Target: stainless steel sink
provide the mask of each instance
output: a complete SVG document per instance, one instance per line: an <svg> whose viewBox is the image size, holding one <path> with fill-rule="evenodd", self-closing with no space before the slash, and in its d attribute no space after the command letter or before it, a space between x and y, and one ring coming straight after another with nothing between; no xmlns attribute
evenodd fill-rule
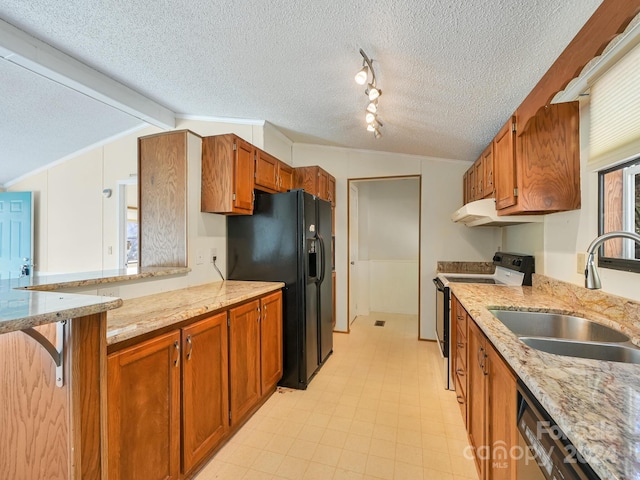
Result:
<svg viewBox="0 0 640 480"><path fill-rule="evenodd" d="M575 357L609 361L640 364L640 349L633 344L628 336L612 328L584 318L567 315L543 312L537 312L491 309L490 312L496 317L524 343L532 348L553 354Z"/></svg>
<svg viewBox="0 0 640 480"><path fill-rule="evenodd" d="M632 345L619 344L575 341L547 338L520 337L520 340L530 347L549 353L567 356L600 360L629 363L640 364L640 349Z"/></svg>
<svg viewBox="0 0 640 480"><path fill-rule="evenodd" d="M581 341L602 342L626 342L630 340L628 336L610 327L579 317L552 313L504 310L489 310L497 318L515 334L521 337L546 337Z"/></svg>

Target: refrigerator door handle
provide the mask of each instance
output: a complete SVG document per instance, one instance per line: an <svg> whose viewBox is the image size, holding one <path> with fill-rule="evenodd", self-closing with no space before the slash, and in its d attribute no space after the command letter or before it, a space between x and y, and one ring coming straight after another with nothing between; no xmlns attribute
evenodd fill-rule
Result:
<svg viewBox="0 0 640 480"><path fill-rule="evenodd" d="M319 241L320 245L321 256L321 269L319 277L317 283L321 283L324 281L325 273L325 259L326 259L325 255L326 255L324 239L320 233L317 233L317 237Z"/></svg>

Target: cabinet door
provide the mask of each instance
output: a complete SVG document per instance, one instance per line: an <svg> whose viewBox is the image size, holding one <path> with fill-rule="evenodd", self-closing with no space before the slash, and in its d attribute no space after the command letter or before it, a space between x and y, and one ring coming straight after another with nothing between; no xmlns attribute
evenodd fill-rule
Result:
<svg viewBox="0 0 640 480"><path fill-rule="evenodd" d="M202 141L201 206L201 212L227 214L252 214L253 208L254 164L255 160L254 156L255 148L247 142L232 134L204 137Z"/></svg>
<svg viewBox="0 0 640 480"><path fill-rule="evenodd" d="M253 208L254 167L254 147L249 143L240 139L236 139L236 144L237 148L235 152L234 165L234 198L233 203L235 208L252 212Z"/></svg>
<svg viewBox="0 0 640 480"><path fill-rule="evenodd" d="M475 170L473 165L468 171L468 178L469 190L468 194L469 198L469 201L473 201L477 200L476 195L476 191Z"/></svg>
<svg viewBox="0 0 640 480"><path fill-rule="evenodd" d="M336 191L336 181L334 177L330 175L328 175L328 199L331 203L333 207L336 203L335 195Z"/></svg>
<svg viewBox="0 0 640 480"><path fill-rule="evenodd" d="M317 168L318 182L318 197L324 200L330 201L329 196L329 174L321 168Z"/></svg>
<svg viewBox="0 0 640 480"><path fill-rule="evenodd" d="M514 119L510 119L498 133L493 142L493 148L495 184L495 190L496 208L499 210L516 204L517 200L516 187L517 187L516 172L516 161Z"/></svg>
<svg viewBox="0 0 640 480"><path fill-rule="evenodd" d="M514 455L510 454L511 448L518 445L518 437L516 412L517 408L517 401L516 378L492 345L488 341L486 348L488 354L486 369L488 373L487 411L488 423L487 444L490 448L490 459L487 465L487 478L491 480L516 480L516 460Z"/></svg>
<svg viewBox="0 0 640 480"><path fill-rule="evenodd" d="M261 393L264 395L275 387L278 381L282 378L283 370L283 340L282 317L282 293L279 291L261 299L261 310L260 314L261 322L260 328L261 352Z"/></svg>
<svg viewBox="0 0 640 480"><path fill-rule="evenodd" d="M200 321L182 329L183 370L182 385L182 400L183 412L182 421L183 443L183 473L189 472L196 464L202 460L218 445L229 429L227 318L228 313L224 312Z"/></svg>
<svg viewBox="0 0 640 480"><path fill-rule="evenodd" d="M483 162L484 176L484 198L488 198L494 196L494 175L493 144L491 143L485 150L482 155Z"/></svg>
<svg viewBox="0 0 640 480"><path fill-rule="evenodd" d="M469 202L468 195L468 171L464 171L466 172L463 175L463 205L468 203Z"/></svg>
<svg viewBox="0 0 640 480"><path fill-rule="evenodd" d="M174 479L180 476L180 333L175 331L141 343L110 355L107 360L108 379L107 404L108 426L108 458L109 478L113 480L128 479Z"/></svg>
<svg viewBox="0 0 640 480"><path fill-rule="evenodd" d="M256 149L255 174L255 185L257 188L262 187L270 191L276 191L278 188L278 175L279 161L274 157L261 150Z"/></svg>
<svg viewBox="0 0 640 480"><path fill-rule="evenodd" d="M480 199L484 198L484 169L483 158L481 157L476 160L473 167L474 169L474 174L476 185L476 199Z"/></svg>
<svg viewBox="0 0 640 480"><path fill-rule="evenodd" d="M471 445L476 453L476 463L479 473L479 478L484 479L486 466L485 455L477 455L478 449L486 445L486 387L485 373L486 361L486 346L484 335L472 319L468 319L468 389L467 394L468 416L468 432Z"/></svg>
<svg viewBox="0 0 640 480"><path fill-rule="evenodd" d="M308 167L298 167L294 169L295 188L300 188L313 195L320 196L318 185L319 172L319 167L315 166L310 166Z"/></svg>
<svg viewBox="0 0 640 480"><path fill-rule="evenodd" d="M278 191L285 192L290 190L294 188L294 168L282 162L279 163L278 184Z"/></svg>
<svg viewBox="0 0 640 480"><path fill-rule="evenodd" d="M139 206L139 258L141 266L187 266L187 159L188 131L178 131L138 138L138 184Z"/></svg>
<svg viewBox="0 0 640 480"><path fill-rule="evenodd" d="M238 424L258 401L261 395L260 368L260 335L259 312L259 299L229 310L229 362L230 400L231 422L232 426Z"/></svg>

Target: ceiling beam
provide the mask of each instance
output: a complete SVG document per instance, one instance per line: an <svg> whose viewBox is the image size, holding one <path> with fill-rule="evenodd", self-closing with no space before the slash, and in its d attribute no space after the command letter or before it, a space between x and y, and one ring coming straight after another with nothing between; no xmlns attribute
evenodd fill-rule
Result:
<svg viewBox="0 0 640 480"><path fill-rule="evenodd" d="M175 129L175 113L165 107L64 53L33 37L0 19L0 56L6 60L112 107L150 124L165 129Z"/></svg>

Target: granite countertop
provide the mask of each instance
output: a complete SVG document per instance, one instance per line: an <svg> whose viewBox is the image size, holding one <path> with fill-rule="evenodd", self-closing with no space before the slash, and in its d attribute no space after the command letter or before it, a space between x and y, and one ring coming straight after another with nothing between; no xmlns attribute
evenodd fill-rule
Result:
<svg viewBox="0 0 640 480"><path fill-rule="evenodd" d="M528 347L486 309L494 307L535 311L549 311L579 315L614 327L629 335L636 345L640 340L640 329L637 322L637 303L621 299L613 304L602 305L602 296L579 298L574 293L578 288L537 288L534 276L534 287L513 287L472 284L452 284L450 288L505 360L547 411L598 475L603 479L640 479L640 365L575 358L550 354Z"/></svg>
<svg viewBox="0 0 640 480"><path fill-rule="evenodd" d="M98 313L119 307L122 303L121 298L105 297L101 296L18 290L0 286L0 334L2 334L59 321Z"/></svg>
<svg viewBox="0 0 640 480"><path fill-rule="evenodd" d="M284 287L285 283L277 282L223 281L131 299L124 301L122 307L108 313L107 324L107 344L111 345L161 328L169 326L196 316L222 309L234 304L278 290Z"/></svg>
<svg viewBox="0 0 640 480"><path fill-rule="evenodd" d="M130 268L116 269L94 271L57 274L40 274L36 272L35 275L8 280L13 288L21 288L30 290L51 291L67 288L73 288L114 283L119 282L181 274L186 274L192 270L187 267L134 267Z"/></svg>
<svg viewBox="0 0 640 480"><path fill-rule="evenodd" d="M188 273L191 269L184 267L136 267L136 268L49 275L38 274L31 276L0 280L0 334L54 322L64 319L76 318L118 308L124 302L119 298L80 294L54 292L61 289L113 283L146 278Z"/></svg>

